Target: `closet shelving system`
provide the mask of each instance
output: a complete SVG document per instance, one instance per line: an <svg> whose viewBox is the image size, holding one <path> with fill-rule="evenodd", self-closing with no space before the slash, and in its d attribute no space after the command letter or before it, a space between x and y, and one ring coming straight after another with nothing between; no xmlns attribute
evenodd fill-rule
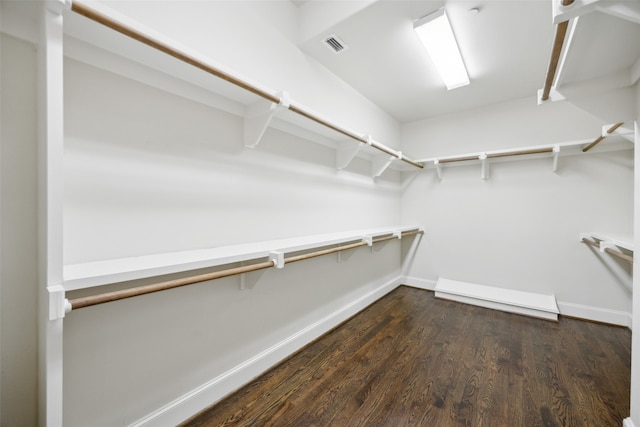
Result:
<svg viewBox="0 0 640 427"><path fill-rule="evenodd" d="M49 0L42 14L39 59L39 96L43 101L40 113L41 198L40 227L43 240L40 268L41 287L41 314L50 320L40 323L41 375L41 399L46 425L62 425L62 385L63 323L65 312L75 304L64 296L67 290L78 290L113 282L117 277L151 277L169 272L186 271L204 263L212 267L225 265L229 262L264 262L265 268L280 267L308 256L319 256L361 246L369 246L381 241L423 233L421 228L414 226L352 232L341 236L312 236L301 242L266 242L242 248L224 248L235 255L232 261L219 254L189 254L181 261L170 265L160 256L149 260L146 266L127 260L113 260L102 265L82 265L64 266L62 260L63 118L63 57L67 56L224 110L244 118L245 147L258 147L263 134L269 126L336 149L336 169L345 169L355 157L367 158L372 164L371 176L377 177L389 168L407 171L433 167L440 173L442 164L466 163L478 160L484 165L482 176L487 177L488 161L518 159L524 156L548 156L553 158L553 169L557 167L558 154L576 147L583 149L588 141L547 146L529 147L518 150L487 152L433 159L415 160L377 141L369 134L351 129L296 103L288 93L272 91L246 79L239 78L187 48L104 9L95 9L77 1ZM556 96L551 86L555 79L551 76L546 98ZM614 131L628 135L628 129L623 126ZM583 0L587 5L600 2ZM232 274L241 274L246 270L236 270Z"/></svg>
<svg viewBox="0 0 640 427"><path fill-rule="evenodd" d="M125 76L239 116L244 118L244 146L255 149L269 126L335 149L337 169L345 169L356 156L371 161L374 179L390 167L398 170L423 169L422 164L377 141L369 134L356 131L319 114L296 102L285 91L275 92L245 78L238 77L199 54L95 3L84 3L66 0L48 0L42 6L38 61L39 98L43 100L39 116L41 179L39 228L43 239L40 261L40 315L44 321L40 322L41 410L44 425L63 426L63 320L69 312L86 307L238 274L243 289L245 273L271 268L286 268L286 264L335 253L339 261L343 251L373 246L382 242L421 235L423 231L419 226L396 226L228 246L208 249L67 265L63 261L63 223L64 129L63 60L67 57ZM99 287L125 281L154 278L161 280L157 283L104 292ZM162 281L163 276L177 273L187 277ZM194 272L205 267L209 273Z"/></svg>
<svg viewBox="0 0 640 427"><path fill-rule="evenodd" d="M597 152L628 150L633 148L633 127L626 126L621 122L610 125L603 125L602 134L593 140L572 141L554 144L525 147L514 149L467 153L458 155L427 158L417 160L424 164L426 169L435 169L438 177L442 181L444 167L459 165L467 165L480 163L481 169L480 177L484 180L489 179L490 163L506 162L526 158L551 158L551 170L555 172L558 170L558 160L560 156L581 155L590 151Z"/></svg>
<svg viewBox="0 0 640 427"><path fill-rule="evenodd" d="M370 160L372 164L372 177L378 177L389 167L400 170L422 169L423 165L404 154L378 141L369 133L358 131L323 115L295 101L290 93L285 90L275 91L230 70L198 52L96 3L71 2L67 0L66 5L73 13L65 14L65 55L89 64L144 82L232 113L244 118L244 146L256 149L267 128L272 127L336 149L336 169L345 169L356 156Z"/></svg>

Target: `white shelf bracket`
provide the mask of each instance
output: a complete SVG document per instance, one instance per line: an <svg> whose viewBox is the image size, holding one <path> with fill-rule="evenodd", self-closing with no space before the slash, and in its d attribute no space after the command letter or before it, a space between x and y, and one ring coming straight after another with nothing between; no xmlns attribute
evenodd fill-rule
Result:
<svg viewBox="0 0 640 427"><path fill-rule="evenodd" d="M395 231L394 233L393 231L393 236L397 238L399 240L403 239L402 238L402 231Z"/></svg>
<svg viewBox="0 0 640 427"><path fill-rule="evenodd" d="M561 101L566 99L566 97L556 90L555 87L552 87L549 94L549 98L545 101L542 100L543 89L539 89L537 93L537 100L538 106L542 105L546 103Z"/></svg>
<svg viewBox="0 0 640 427"><path fill-rule="evenodd" d="M557 171L558 161L560 151L560 147L559 144L555 144L553 148L553 172L555 172Z"/></svg>
<svg viewBox="0 0 640 427"><path fill-rule="evenodd" d="M336 166L337 170L342 170L347 167L356 156L359 151L364 144L361 142L356 144L351 140L344 141L340 141L337 145L336 154Z"/></svg>
<svg viewBox="0 0 640 427"><path fill-rule="evenodd" d="M481 178L482 180L486 180L488 179L489 171L489 164L486 153L481 153L478 158L481 162Z"/></svg>
<svg viewBox="0 0 640 427"><path fill-rule="evenodd" d="M442 167L438 159L435 159L433 162L435 167L438 178L441 182L442 178Z"/></svg>
<svg viewBox="0 0 640 427"><path fill-rule="evenodd" d="M372 247L373 245L373 237L371 236L364 236L362 239L363 242L367 244L367 246Z"/></svg>
<svg viewBox="0 0 640 427"><path fill-rule="evenodd" d="M285 263L284 262L284 252L272 251L269 255L269 260L270 260L274 263L274 267L280 269L284 268Z"/></svg>
<svg viewBox="0 0 640 427"><path fill-rule="evenodd" d="M280 99L278 104L265 100L261 100L248 107L246 115L244 119L244 145L248 148L255 148L260 142L266 130L270 124L274 116L283 109L288 109L290 104L290 99L288 93L283 91L278 94Z"/></svg>
<svg viewBox="0 0 640 427"><path fill-rule="evenodd" d="M58 285L46 287L49 295L49 321L63 319L67 313L71 312L71 305L68 299L65 298L65 291L62 285Z"/></svg>
<svg viewBox="0 0 640 427"><path fill-rule="evenodd" d="M374 156L372 160L372 177L375 178L380 176L389 166L396 157L386 154L381 154L383 155Z"/></svg>
<svg viewBox="0 0 640 427"><path fill-rule="evenodd" d="M614 250L619 251L618 247L613 242L604 240L601 240L599 243L599 250L601 253L605 253L605 249L609 248Z"/></svg>

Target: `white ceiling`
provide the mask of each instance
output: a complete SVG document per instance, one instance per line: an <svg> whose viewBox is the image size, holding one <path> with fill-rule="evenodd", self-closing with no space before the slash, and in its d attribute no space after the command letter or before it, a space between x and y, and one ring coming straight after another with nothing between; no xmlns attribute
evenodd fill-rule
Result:
<svg viewBox="0 0 640 427"><path fill-rule="evenodd" d="M354 13L353 1L332 2L332 9L343 3L345 14L336 13L333 21L329 20L299 44L302 49L402 123L528 96L535 100L537 90L543 87L555 30L552 20L552 0L465 0L437 1L371 0L359 2L364 5ZM570 57L573 61L564 68L563 81L595 79L609 73L632 67L640 57L640 24L595 11L583 16L577 30ZM471 78L470 86L447 91L412 29L413 21L445 5ZM338 55L332 52L321 41L330 34L336 34L349 48ZM300 14L312 13L318 2L308 1L294 1ZM638 9L639 0L628 0L629 7ZM473 14L468 11L478 7L479 13Z"/></svg>

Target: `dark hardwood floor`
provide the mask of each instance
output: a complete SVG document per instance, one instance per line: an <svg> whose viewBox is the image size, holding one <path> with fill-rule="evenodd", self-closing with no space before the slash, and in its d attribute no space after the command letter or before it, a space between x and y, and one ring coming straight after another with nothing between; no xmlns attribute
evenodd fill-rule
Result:
<svg viewBox="0 0 640 427"><path fill-rule="evenodd" d="M629 410L631 332L627 329L565 318L557 323L436 299L432 292L402 286L224 400L186 422L185 426L479 426L497 427L574 426L620 427Z"/></svg>

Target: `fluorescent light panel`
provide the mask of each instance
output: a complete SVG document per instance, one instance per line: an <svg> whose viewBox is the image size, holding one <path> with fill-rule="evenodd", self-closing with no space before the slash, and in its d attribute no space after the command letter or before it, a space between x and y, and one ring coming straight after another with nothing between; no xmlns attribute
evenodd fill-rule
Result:
<svg viewBox="0 0 640 427"><path fill-rule="evenodd" d="M444 9L440 10L420 19L414 23L414 29L423 45L436 66L448 90L454 89L463 86L468 85L470 81L451 27L448 18Z"/></svg>

